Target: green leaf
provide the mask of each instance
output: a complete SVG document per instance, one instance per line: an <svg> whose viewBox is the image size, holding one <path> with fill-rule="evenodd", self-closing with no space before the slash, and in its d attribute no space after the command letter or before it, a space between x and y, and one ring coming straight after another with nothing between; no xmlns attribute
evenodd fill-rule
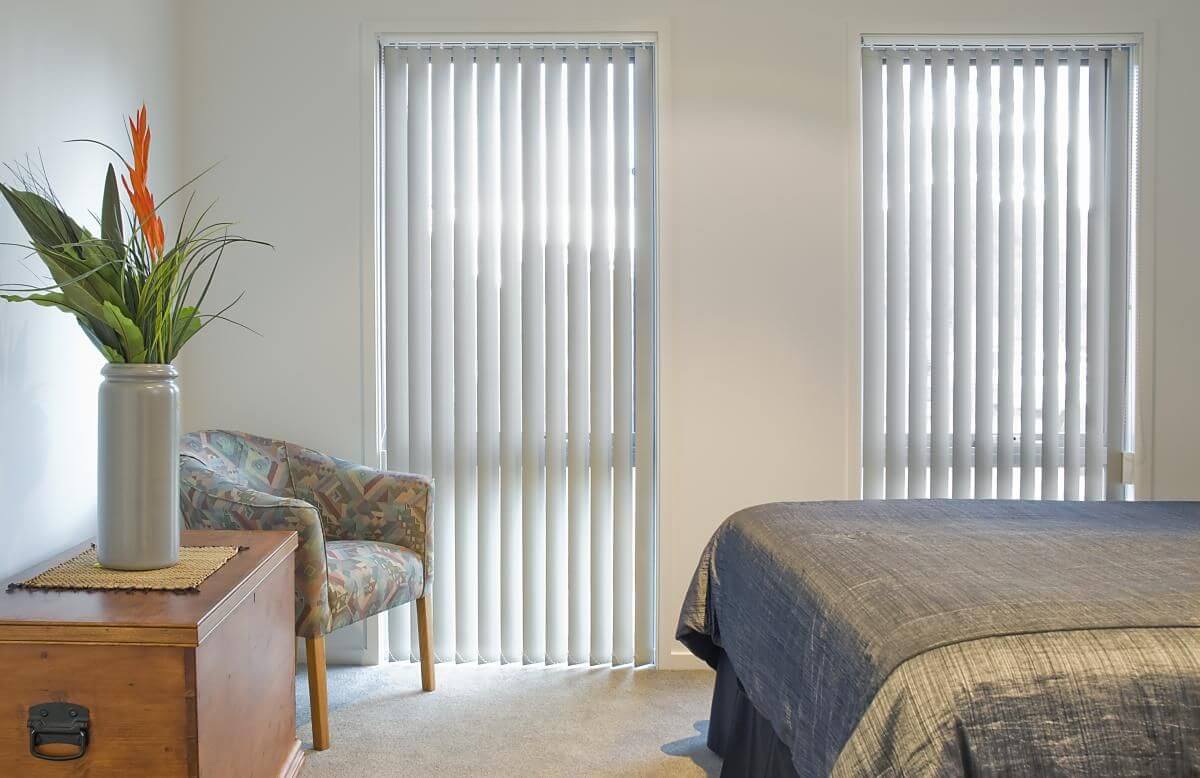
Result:
<svg viewBox="0 0 1200 778"><path fill-rule="evenodd" d="M105 182L101 214L101 236L117 253L123 253L124 241L121 208L117 186L114 166L110 163L108 167Z"/></svg>
<svg viewBox="0 0 1200 778"><path fill-rule="evenodd" d="M74 307L70 305L65 296L60 292L49 292L51 293L34 294L25 296L10 294L0 295L0 298L12 302L31 302L35 304L47 307L54 307L74 314L78 312Z"/></svg>
<svg viewBox="0 0 1200 778"><path fill-rule="evenodd" d="M0 184L0 192L5 198L34 243L49 246L77 243L81 236L81 229L75 222L51 201L37 193L15 190Z"/></svg>
<svg viewBox="0 0 1200 778"><path fill-rule="evenodd" d="M133 363L142 362L145 358L146 351L142 334L136 325L115 305L106 300L103 306L105 322L116 331L122 342L125 361Z"/></svg>
<svg viewBox="0 0 1200 778"><path fill-rule="evenodd" d="M105 343L97 332L97 324L109 334L107 335L115 340L115 334L104 324L81 314L76 314L76 319L81 329L96 348L108 358L109 351L114 350L109 345Z"/></svg>
<svg viewBox="0 0 1200 778"><path fill-rule="evenodd" d="M202 320L197 309L189 306L181 309L175 317L175 325L173 339L173 347L176 352L202 328Z"/></svg>
<svg viewBox="0 0 1200 778"><path fill-rule="evenodd" d="M83 264L96 272L87 276L93 284L95 292L101 295L103 299L109 299L117 303L123 301L115 288L120 285L121 265L124 255L124 246L120 244L114 245L102 240L93 240L80 244L77 248L82 256Z"/></svg>
<svg viewBox="0 0 1200 778"><path fill-rule="evenodd" d="M107 357L114 351L114 347L118 341L113 330L101 321L97 321L75 307L67 296L61 292L51 292L24 296L10 294L0 295L0 299L12 302L30 302L41 306L55 308L72 314L83 331L96 348ZM118 359L109 361L124 361L118 353ZM104 342L106 339L112 341L112 346Z"/></svg>
<svg viewBox="0 0 1200 778"><path fill-rule="evenodd" d="M121 294L100 276L104 270L100 267L90 267L73 254L69 246L52 247L35 243L34 249L49 271L56 285L71 298L74 305L95 318L103 320L102 303L107 300L118 304L122 302Z"/></svg>
<svg viewBox="0 0 1200 778"><path fill-rule="evenodd" d="M125 360L121 354L113 348L100 344L99 347L101 352L107 359L110 363L124 363Z"/></svg>
<svg viewBox="0 0 1200 778"><path fill-rule="evenodd" d="M0 184L0 191L29 235L35 250L46 266L57 285L65 289L73 285L85 293L74 303L90 315L102 319L102 313L99 307L100 301L109 300L120 303L122 298L110 281L116 280L112 252L90 252L89 247L103 245L80 227L48 199L35 193L15 190Z"/></svg>
<svg viewBox="0 0 1200 778"><path fill-rule="evenodd" d="M98 319L104 320L104 315L102 307L103 300L97 299L88 287L76 280L78 276L70 275L57 258L43 251L38 251L39 255L50 271L53 278L59 285L62 292L71 302L73 306L91 316Z"/></svg>

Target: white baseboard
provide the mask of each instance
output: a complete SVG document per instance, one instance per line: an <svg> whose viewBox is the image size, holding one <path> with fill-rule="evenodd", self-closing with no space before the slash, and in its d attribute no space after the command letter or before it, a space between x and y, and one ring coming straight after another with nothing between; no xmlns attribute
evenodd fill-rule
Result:
<svg viewBox="0 0 1200 778"><path fill-rule="evenodd" d="M385 612L335 631L326 636L326 658L329 665L375 666L389 661L388 628L388 614ZM672 671L692 671L709 669L707 665L676 641L669 651L660 653L660 661L655 666L657 670ZM297 660L300 665L305 663L304 641L297 639Z"/></svg>
<svg viewBox="0 0 1200 778"><path fill-rule="evenodd" d="M326 661L328 665L343 665L372 666L381 664L387 660L387 616L386 612L334 631L325 636L326 652ZM305 665L305 653L303 639L297 639L297 664Z"/></svg>
<svg viewBox="0 0 1200 778"><path fill-rule="evenodd" d="M657 665L658 669L670 671L696 670L709 669L708 665L690 652L681 647L677 647L667 653Z"/></svg>

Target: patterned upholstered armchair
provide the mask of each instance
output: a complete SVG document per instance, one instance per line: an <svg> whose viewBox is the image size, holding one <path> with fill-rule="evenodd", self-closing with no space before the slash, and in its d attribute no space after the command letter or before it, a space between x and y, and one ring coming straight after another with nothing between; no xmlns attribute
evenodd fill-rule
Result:
<svg viewBox="0 0 1200 778"><path fill-rule="evenodd" d="M424 690L434 690L429 610L425 596L432 573L432 483L423 477L374 470L285 442L240 433L214 430L187 434L181 439L181 512L188 529L295 530L300 542L296 557L296 634L306 640L314 748L321 751L329 746L324 634L411 600L416 602Z"/></svg>

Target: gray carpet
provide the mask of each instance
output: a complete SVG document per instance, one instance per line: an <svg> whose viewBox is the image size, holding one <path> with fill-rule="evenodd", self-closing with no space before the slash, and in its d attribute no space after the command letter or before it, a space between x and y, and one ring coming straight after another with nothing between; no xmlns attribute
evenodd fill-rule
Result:
<svg viewBox="0 0 1200 778"><path fill-rule="evenodd" d="M308 752L302 776L563 776L717 776L721 761L704 746L713 675L706 671L672 672L651 670L438 664L436 692L421 693L417 664L394 663L377 667L330 667L328 676L332 748L324 752ZM298 735L308 748L312 744L306 678L301 667L297 679Z"/></svg>

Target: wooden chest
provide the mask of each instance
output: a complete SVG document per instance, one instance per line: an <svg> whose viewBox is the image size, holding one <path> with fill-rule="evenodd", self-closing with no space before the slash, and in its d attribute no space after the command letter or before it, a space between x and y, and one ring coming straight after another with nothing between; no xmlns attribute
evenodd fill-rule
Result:
<svg viewBox="0 0 1200 778"><path fill-rule="evenodd" d="M297 543L295 532L183 532L183 545L237 545L245 548L202 584L199 592L57 591L19 589L0 591L0 761L4 774L27 776L289 776L298 773L303 756L295 731L294 591L293 556ZM48 702L72 703L88 709L88 743L83 757L69 761L49 761L30 754L30 706ZM15 578L20 581L79 552L75 549ZM66 744L42 749L54 753L71 753Z"/></svg>

